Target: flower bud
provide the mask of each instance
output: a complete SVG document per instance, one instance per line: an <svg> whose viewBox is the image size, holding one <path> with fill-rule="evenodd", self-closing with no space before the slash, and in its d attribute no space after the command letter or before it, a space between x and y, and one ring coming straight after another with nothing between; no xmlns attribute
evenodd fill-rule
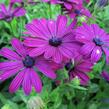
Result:
<svg viewBox="0 0 109 109"><path fill-rule="evenodd" d="M27 105L28 109L43 109L45 106L43 100L38 96L34 97L31 97L28 102Z"/></svg>

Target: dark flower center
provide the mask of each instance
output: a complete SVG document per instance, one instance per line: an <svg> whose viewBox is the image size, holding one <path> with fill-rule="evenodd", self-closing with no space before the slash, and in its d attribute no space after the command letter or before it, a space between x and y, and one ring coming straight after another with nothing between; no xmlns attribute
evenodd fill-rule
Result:
<svg viewBox="0 0 109 109"><path fill-rule="evenodd" d="M25 60L23 60L23 63L25 67L30 68L34 66L35 62L35 60L31 57L27 55L25 58Z"/></svg>
<svg viewBox="0 0 109 109"><path fill-rule="evenodd" d="M53 39L52 37L49 41L49 43L51 46L58 47L60 44L61 46L62 40L61 39L53 37Z"/></svg>
<svg viewBox="0 0 109 109"><path fill-rule="evenodd" d="M81 13L81 11L76 9L75 11L74 9L75 14L80 15Z"/></svg>
<svg viewBox="0 0 109 109"><path fill-rule="evenodd" d="M93 41L97 46L100 46L104 44L99 38L94 38Z"/></svg>

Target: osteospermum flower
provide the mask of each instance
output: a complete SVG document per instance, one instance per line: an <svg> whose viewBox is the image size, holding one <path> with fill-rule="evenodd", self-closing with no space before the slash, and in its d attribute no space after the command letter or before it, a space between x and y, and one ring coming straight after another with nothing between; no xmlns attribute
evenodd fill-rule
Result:
<svg viewBox="0 0 109 109"><path fill-rule="evenodd" d="M80 55L79 55L73 59L65 65L66 70L68 70L69 76L70 81L71 80L75 78L78 78L80 81L81 85L87 85L87 84L89 81L89 76L88 78L87 73L91 71L92 69L93 64L89 61L91 60L87 60L83 59L84 58Z"/></svg>
<svg viewBox="0 0 109 109"><path fill-rule="evenodd" d="M16 74L17 72L17 75L13 80L9 88L9 91L12 93L16 92L19 88L21 86L22 86L24 91L26 95L30 94L31 90L32 90L32 86L34 87L36 92L41 92L42 88L42 83L40 78L37 73L39 71L43 73L46 76L52 79L55 79L56 77L56 75L53 69L52 68L52 62L50 62L46 61L43 57L36 57L36 58L29 56L21 42L17 39L13 38L11 42L13 47L15 50L16 51L11 51L13 50L7 48L3 48L0 52L1 55L8 59L7 61L3 62L0 63L0 70L2 73L0 75L0 80L3 81ZM54 65L54 69L56 69L55 66L55 64L53 64Z"/></svg>
<svg viewBox="0 0 109 109"><path fill-rule="evenodd" d="M83 0L43 0L43 1L52 3L53 4L60 4L62 8L62 10L66 13L64 14L68 14L71 18L75 18L77 16L84 16L82 15L89 17L91 17L91 15L90 11L83 6ZM87 3L89 3L89 0L86 0Z"/></svg>
<svg viewBox="0 0 109 109"><path fill-rule="evenodd" d="M41 19L39 20L37 19L33 20L33 22L26 25L27 32L24 32L29 35L31 36L26 38L25 38L24 42L25 46L31 47L32 50L29 53L30 56L38 56L44 54L44 57L48 59L50 58L51 59L58 63L60 63L66 58L71 58L71 57L76 55L77 43L75 43L74 35L72 29L74 27L70 26L67 26L67 17L63 16L58 16L57 20L56 21L52 20Z"/></svg>
<svg viewBox="0 0 109 109"><path fill-rule="evenodd" d="M68 10L67 8L66 13L67 14L72 18L75 18L77 16L82 16L91 17L91 15L90 11L81 4L73 4L72 7L72 9Z"/></svg>
<svg viewBox="0 0 109 109"><path fill-rule="evenodd" d="M108 61L109 57L109 48L108 50L109 44L109 35L102 29L96 24L86 25L88 24L84 23L83 26L78 27L76 30L76 40L84 44L81 49L81 53L86 56L90 56L91 54L91 60L94 62L98 61L101 57L103 52L104 52L106 56L106 60Z"/></svg>
<svg viewBox="0 0 109 109"><path fill-rule="evenodd" d="M15 17L17 17L24 16L26 12L26 10L22 7L21 6L14 8L13 7L14 4L10 2L9 6L7 7L6 8L5 4L0 4L0 20L10 21Z"/></svg>

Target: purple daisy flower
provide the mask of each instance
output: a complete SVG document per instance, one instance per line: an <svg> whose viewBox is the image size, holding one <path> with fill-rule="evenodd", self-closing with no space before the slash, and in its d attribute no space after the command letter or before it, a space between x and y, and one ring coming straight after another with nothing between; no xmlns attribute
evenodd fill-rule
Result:
<svg viewBox="0 0 109 109"><path fill-rule="evenodd" d="M66 13L64 14L68 14L71 18L75 18L77 16L84 16L82 15L89 17L91 17L91 15L90 11L83 6L83 0L62 0L64 1L60 0L44 0L45 2L49 2L53 4L60 4L62 8L62 10ZM89 0L86 0L87 3L89 3Z"/></svg>
<svg viewBox="0 0 109 109"><path fill-rule="evenodd" d="M20 7L13 8L14 3L9 2L11 3L9 4L8 8L4 5L6 4L0 4L0 20L11 21L14 17L18 17L23 16L25 15L26 11L23 7L19 6Z"/></svg>
<svg viewBox="0 0 109 109"><path fill-rule="evenodd" d="M76 51L77 47L77 43L75 43L75 39L72 28L73 28L72 25L68 26L67 25L67 17L63 16L58 16L57 20L56 21L52 20L41 19L39 20L37 19L33 20L33 22L26 25L27 32L24 33L30 35L30 37L25 38L24 42L25 46L27 46L33 48L29 53L30 56L38 56L44 54L44 57L47 59L51 59L57 63L61 63L65 58L71 58L73 55L73 57L77 54Z"/></svg>
<svg viewBox="0 0 109 109"><path fill-rule="evenodd" d="M89 10L82 5L84 4L73 4L72 7L72 9L68 10L67 8L66 13L67 14L72 18L75 18L77 16L82 16L91 17L91 14Z"/></svg>
<svg viewBox="0 0 109 109"><path fill-rule="evenodd" d="M84 44L81 49L81 53L86 56L91 56L91 60L94 62L98 62L96 61L100 60L101 57L103 52L104 52L106 56L106 60L108 61L109 57L109 48L108 50L109 44L109 35L102 29L96 24L86 25L88 24L84 23L83 26L81 26L76 29L76 40Z"/></svg>
<svg viewBox="0 0 109 109"><path fill-rule="evenodd" d="M35 70L36 69L41 72L46 76L52 79L55 79L56 77L56 75L53 69L52 68L52 62L47 61L42 57L37 57L35 58L28 55L25 48L19 40L14 38L11 42L13 47L15 50L15 52L7 48L3 48L0 52L1 55L8 59L6 62L1 62L0 65L0 70L2 73L0 75L0 80L3 81L16 74L17 72L17 75L12 82L9 88L10 93L13 93L17 91L21 85L22 85L24 92L26 95L30 94L30 93L32 89L32 85L34 87L36 92L41 92L42 88L42 83L40 78ZM54 69L56 69L55 66Z"/></svg>
<svg viewBox="0 0 109 109"><path fill-rule="evenodd" d="M73 59L68 63L65 65L66 70L68 70L69 76L70 81L71 80L75 78L76 76L80 81L81 85L87 85L87 84L89 81L89 76L88 78L87 73L91 71L92 69L93 64L89 61L91 60L87 60L83 59L84 58L80 55L79 55Z"/></svg>

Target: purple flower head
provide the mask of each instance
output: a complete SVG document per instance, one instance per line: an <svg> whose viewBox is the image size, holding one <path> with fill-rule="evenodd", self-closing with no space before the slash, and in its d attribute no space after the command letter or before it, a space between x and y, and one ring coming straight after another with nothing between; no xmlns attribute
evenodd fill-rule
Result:
<svg viewBox="0 0 109 109"><path fill-rule="evenodd" d="M101 74L102 77L108 82L109 82L109 73L108 73L105 71L104 70Z"/></svg>
<svg viewBox="0 0 109 109"><path fill-rule="evenodd" d="M106 56L106 60L108 61L109 57L109 48L108 50L109 44L109 35L107 35L107 33L96 24L86 25L88 24L84 23L83 26L81 26L76 29L76 40L84 44L81 49L81 53L85 56L91 56L91 60L94 62L98 62L96 61L100 60L101 57L103 52L104 52Z"/></svg>
<svg viewBox="0 0 109 109"><path fill-rule="evenodd" d="M19 7L13 8L13 3L10 3L8 7L5 6L5 4L0 4L0 20L10 21L15 17L17 17L24 16L26 12L26 10L20 6Z"/></svg>
<svg viewBox="0 0 109 109"><path fill-rule="evenodd" d="M65 67L66 69L67 70L68 70L70 80L74 79L76 76L79 80L80 79L81 86L82 85L87 85L87 84L89 80L89 76L88 78L87 73L91 71L92 69L93 64L89 61L91 60L87 60L83 59L84 58L80 55L79 55L73 59L68 63L67 63Z"/></svg>
<svg viewBox="0 0 109 109"><path fill-rule="evenodd" d="M53 4L60 4L64 12L70 16L71 18L75 18L76 16L80 16L85 15L83 16L91 17L91 15L90 11L83 6L83 0L44 0L45 2L49 2L48 1ZM89 1L90 0L86 0L87 4Z"/></svg>
<svg viewBox="0 0 109 109"><path fill-rule="evenodd" d="M56 69L55 64L46 60L42 57L36 57L36 58L29 56L29 55L26 50L26 49L19 40L14 38L11 42L13 47L16 50L14 51L12 50L7 48L3 48L0 52L1 55L8 59L7 61L3 62L0 63L0 70L2 73L0 75L0 80L3 81L9 78L17 73L17 75L12 82L9 88L10 93L12 93L16 92L19 88L21 85L23 88L24 92L26 95L30 94L31 90L32 90L32 86L34 87L36 92L40 93L42 89L42 83L40 78L37 73L39 71L43 73L46 76L52 79L55 79L56 77L56 75L53 69L52 68L52 64L54 67L54 69Z"/></svg>
<svg viewBox="0 0 109 109"><path fill-rule="evenodd" d="M67 15L68 13L71 18L75 18L77 16L82 16L91 17L91 15L90 11L81 4L76 5L75 3L74 5L73 5L71 10L67 10L66 9Z"/></svg>
<svg viewBox="0 0 109 109"><path fill-rule="evenodd" d="M33 48L29 53L30 56L38 56L44 54L44 57L47 59L51 59L57 63L61 63L65 58L71 58L73 55L73 57L77 54L76 51L78 45L75 42L74 36L72 28L73 28L72 25L68 26L67 25L67 17L63 16L58 16L57 20L56 21L52 20L41 19L39 20L37 19L33 20L33 22L26 25L27 32L24 33L30 35L30 37L25 38L24 42L25 46L27 46Z"/></svg>

